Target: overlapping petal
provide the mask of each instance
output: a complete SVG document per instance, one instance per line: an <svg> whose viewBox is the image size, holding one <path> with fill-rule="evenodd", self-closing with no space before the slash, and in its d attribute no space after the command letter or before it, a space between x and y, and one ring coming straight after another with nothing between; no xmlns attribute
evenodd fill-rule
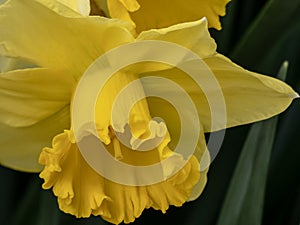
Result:
<svg viewBox="0 0 300 225"><path fill-rule="evenodd" d="M73 78L68 76L61 76L62 71L37 68L28 69L9 71L10 72L0 74L0 122L15 127L30 126L50 116L59 111L67 105L69 105L73 89L75 82Z"/></svg>
<svg viewBox="0 0 300 225"><path fill-rule="evenodd" d="M35 68L36 66L31 62L25 59L18 57L8 57L0 55L0 73L8 72L11 71L20 69L24 69Z"/></svg>
<svg viewBox="0 0 300 225"><path fill-rule="evenodd" d="M123 101L119 101L118 104L115 102L117 97L125 86L138 79L138 75L128 73L118 72L111 77L105 84L103 88L99 94L95 107L95 121L97 121L97 128L101 139L104 143L108 144L110 139L109 134L109 127L113 127L112 120L112 109L114 106L116 111L114 118L114 129L118 129L120 132L124 129L126 125L130 125L131 129L131 132L137 136L141 135L140 130L143 134L147 130L143 129L138 130L134 128L136 127L141 128L143 125L146 129L151 117L149 113L146 99L143 100L136 103L132 110L130 112L130 116L128 119L128 113L126 109L129 103L130 98L132 102L139 94L144 94L142 85L135 85L135 88L126 88L129 90L123 98ZM87 96L89 96L88 89L87 92Z"/></svg>
<svg viewBox="0 0 300 225"><path fill-rule="evenodd" d="M211 38L207 30L207 23L205 19L195 22L187 23L173 26L166 29L160 29L142 32L137 40L163 40L175 43L190 49L198 55L202 59L206 66L205 70L211 70L211 74L216 81L216 86L206 87L205 93L191 77L177 68L172 68L156 71L142 72L139 76L157 76L169 79L177 83L187 91L192 98L198 110L199 116L205 132L215 131L239 125L266 119L284 111L290 104L292 100L298 96L292 88L280 80L248 71L235 64L225 57L215 51L215 43ZM226 106L226 122L223 114L218 116L218 111L215 112L217 116L214 116L214 123L212 128L212 110L216 107L209 105L208 97L212 96L216 96L216 94L222 94L224 98L224 102ZM169 112L169 121L178 121L175 110L169 105L166 105L164 101L157 99L149 99L148 102L150 110L159 109L166 113ZM154 90L154 89L163 96L172 95L176 95L172 90L160 88L159 84L148 80L143 82L144 88ZM169 122L168 125L171 133L181 128L179 127L171 128L179 123ZM194 32L199 35L189 35ZM136 73L140 73L138 66ZM186 114L191 113L187 110ZM133 72L134 68L130 70ZM180 102L180 95L178 99Z"/></svg>
<svg viewBox="0 0 300 225"><path fill-rule="evenodd" d="M115 224L119 224L123 221L126 223L133 222L135 218L139 217L144 209L151 207L165 212L170 205L181 206L188 198L193 187L199 179L199 165L197 160L193 156L189 161L184 168L172 177L166 180L156 184L147 186L128 186L115 183L101 176L90 167L83 158L76 144L72 143L69 138L72 134L68 131L56 136L53 141L53 148L45 148L40 157L40 163L46 167L40 175L45 181L43 187L47 189L53 187L54 194L58 197L59 206L64 211L80 217L89 217L91 214L96 215L100 215L106 220ZM111 145L107 147L113 148Z"/></svg>
<svg viewBox="0 0 300 225"><path fill-rule="evenodd" d="M84 16L88 16L90 12L90 1L88 0L36 0L39 2L50 8L56 12L64 16L75 17L82 15Z"/></svg>
<svg viewBox="0 0 300 225"><path fill-rule="evenodd" d="M203 19L188 23L183 23L168 27L168 28L157 29L153 29L140 33L138 37L137 36L137 41L148 40L155 40L171 42L187 48L197 54L201 58L205 58L215 54L216 50L216 45L215 41L211 37L207 28L208 24L207 19L203 18Z"/></svg>
<svg viewBox="0 0 300 225"><path fill-rule="evenodd" d="M213 56L204 60L216 77L220 85L225 99L227 114L227 123L226 127L231 127L254 122L272 117L284 111L291 103L293 99L299 97L299 96L290 86L283 82L270 76L266 76L246 70L237 65L227 58L219 54ZM203 114L202 117L204 122L205 130L208 131L223 129L223 127L210 128L209 123L209 116Z"/></svg>
<svg viewBox="0 0 300 225"><path fill-rule="evenodd" d="M116 0L107 0L107 7L111 17L132 21L136 26L138 33L142 31L154 28L161 28L184 22L189 22L201 19L202 17L206 17L209 22L209 26L221 30L221 25L219 20L219 16L224 16L226 11L226 5L230 0L188 0L190 1L170 0L161 1L157 0L152 1L142 0L130 0L126 1Z"/></svg>
<svg viewBox="0 0 300 225"><path fill-rule="evenodd" d="M156 72L149 72L144 74L145 76L154 75L164 77L180 84L189 94L193 100L197 108L199 117L205 132L215 131L239 125L250 123L269 118L282 112L289 106L292 100L298 96L288 85L274 78L257 74L243 69L237 66L223 56L216 55L210 58L204 59L208 66L212 70L219 85L214 87L204 93L195 81L183 72L178 69L172 69ZM158 99L149 99L148 103L150 110L160 109L164 113L168 113L168 121L178 121L176 113L172 107L165 104L165 102ZM212 117L212 111L217 107L213 105L209 105L208 100L206 96L214 96L217 94L223 94L226 112L226 119L223 114L217 114L220 112L215 110L216 116ZM159 84L149 81L142 82L145 88L154 90L164 96L176 94L171 90L161 89ZM173 122L168 125L171 134L181 128L175 125L180 123ZM184 101L179 95L177 101ZM187 109L186 115L191 114ZM212 119L214 120L212 128Z"/></svg>
<svg viewBox="0 0 300 225"><path fill-rule="evenodd" d="M93 60L110 49L131 41L134 39L131 33L132 28L128 23L117 20L112 20L101 17L68 18L58 15L53 11L35 1L10 1L0 6L0 55L21 57L29 61L38 66L53 69L64 70L63 76L67 76L80 77ZM108 35L111 38L107 39Z"/></svg>
<svg viewBox="0 0 300 225"><path fill-rule="evenodd" d="M53 115L31 126L25 127L11 127L7 125L0 123L0 147L0 164L16 170L30 172L39 172L42 170L42 166L38 163L38 159L42 149L47 146L51 147L52 138L63 130L68 128L70 126L69 122L70 118L69 106L66 106L65 108Z"/></svg>
<svg viewBox="0 0 300 225"><path fill-rule="evenodd" d="M5 123L14 126L24 126L31 125L55 113L70 102L72 92L75 86L74 81L78 79L93 60L106 51L121 44L133 40L133 38L128 30L128 26L122 22L100 18L67 18L59 15L34 1L9 1L0 7L1 12L0 21L0 50L2 57L1 63L8 63L8 65L1 65L8 68L13 66L11 60L15 63L20 63L13 69L18 69L23 67L18 59L25 62L29 62L36 67L44 67L32 69L16 71L9 71L0 75L0 84L2 89L0 94L1 102L1 115L0 120ZM102 37L107 36L113 37L108 40ZM22 106L22 110L15 110ZM29 102L26 104L21 104L25 101Z"/></svg>

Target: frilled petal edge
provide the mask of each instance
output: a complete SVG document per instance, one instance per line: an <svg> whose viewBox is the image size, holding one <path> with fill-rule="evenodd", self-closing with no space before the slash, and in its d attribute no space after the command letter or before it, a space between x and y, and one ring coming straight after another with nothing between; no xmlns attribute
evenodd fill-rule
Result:
<svg viewBox="0 0 300 225"><path fill-rule="evenodd" d="M156 184L145 186L129 186L115 183L103 177L94 171L86 162L81 155L76 144L71 142L69 138L71 132L67 131L56 136L53 141L53 148L45 148L40 156L39 162L46 167L39 176L45 180L43 188L47 189L53 187L53 193L57 196L60 209L77 217L88 217L92 214L101 216L106 220L117 225L123 221L126 223L133 222L136 218L140 216L143 210L150 207L165 212L169 207L169 205L181 206L188 199L193 187L197 182L199 178L199 164L196 158L192 157L184 167L176 174L165 181Z"/></svg>
<svg viewBox="0 0 300 225"><path fill-rule="evenodd" d="M204 17L208 19L209 23L209 27L213 27L219 30L221 29L221 24L218 16L224 16L226 11L226 5L231 0L190 0L185 2L178 0L173 1L169 0L162 1L156 0L152 1L142 0L123 1L115 0L107 0L107 6L111 17L124 19L132 22L136 24L137 32L148 30L155 28L161 28L180 23L194 21ZM129 1L132 4L124 4Z"/></svg>

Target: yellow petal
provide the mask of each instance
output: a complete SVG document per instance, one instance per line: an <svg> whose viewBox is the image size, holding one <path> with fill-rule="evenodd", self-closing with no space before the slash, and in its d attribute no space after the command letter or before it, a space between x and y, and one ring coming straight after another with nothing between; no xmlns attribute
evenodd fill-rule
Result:
<svg viewBox="0 0 300 225"><path fill-rule="evenodd" d="M204 58L209 57L215 54L216 50L216 45L215 41L211 38L207 28L207 21L205 18L197 21L179 24L166 28L156 29L152 29L148 31L144 31L137 36L136 41L142 41L153 40L169 42L173 43L186 48L197 54L200 58ZM145 62L130 65L123 69L125 73L138 74L157 71L161 71L166 70L172 68L172 66L165 64L161 63ZM177 55L176 57L184 59L186 55Z"/></svg>
<svg viewBox="0 0 300 225"><path fill-rule="evenodd" d="M110 78L105 84L98 96L95 107L95 120L98 134L102 142L103 142L107 145L113 143L114 148L110 150L111 154L125 162L134 165L146 165L153 164L158 162L157 153L150 151L143 152L141 151L132 151L132 149L146 148L150 146L150 150L165 139L166 144L169 142L167 133L167 129L164 123L159 123L151 119L148 109L147 103L141 82L137 80L137 76L129 73L125 73L121 70ZM119 143L114 142L117 138L115 132L123 136L127 144L130 145L131 149L124 148L120 151L118 148ZM87 127L95 121L91 121L82 128L88 130L93 129ZM89 89L87 90L83 93L90 97ZM140 96L144 99L139 100ZM133 86L128 86L129 83Z"/></svg>
<svg viewBox="0 0 300 225"><path fill-rule="evenodd" d="M138 130L132 128L136 127L136 124L140 124L139 127L146 127L151 118L148 109L147 103L145 99L137 103L134 108L129 111L125 109L128 107L129 102L130 98L133 103L137 96L144 95L142 85L137 85L133 88L127 88L127 93L124 95L119 95L122 89L131 82L137 79L139 77L126 73L120 72L114 75L106 82L104 87L100 93L96 103L95 112L95 121L97 121L97 126L102 141L107 144L110 143L109 138L110 140L108 128L112 126L120 132L124 129L127 124L131 126L131 131L138 136L142 134L138 134ZM115 112L113 117L115 121L113 125L111 120L112 116L111 114L113 105L115 108ZM120 96L124 98L116 103L116 96ZM135 126L132 126L134 122ZM130 116L128 116L130 111ZM146 132L144 130L142 133Z"/></svg>
<svg viewBox="0 0 300 225"><path fill-rule="evenodd" d="M1 56L0 54L0 73L9 72L9 71L21 69L32 68L36 67L37 66L25 59L23 59L19 57L9 57Z"/></svg>
<svg viewBox="0 0 300 225"><path fill-rule="evenodd" d="M135 0L119 0L124 6L128 11L133 12L139 9L140 7L139 3Z"/></svg>
<svg viewBox="0 0 300 225"><path fill-rule="evenodd" d="M169 103L159 98L148 98L148 102L149 108L151 115L162 118L167 125L170 136L171 141L168 146L172 149L175 149L178 140L181 134L181 125L179 117L177 112L175 108ZM204 135L203 129L201 126L200 133L198 139L198 143L195 149L194 154L200 164L200 178L197 184L193 188L191 195L189 197L190 201L194 200L198 198L202 192L206 184L207 180L207 174L210 164L210 155L206 145L206 141ZM193 126L194 121L190 121L186 120L186 123L190 122L192 123L186 126ZM186 136L193 137L193 135L185 134ZM176 93L178 98L180 99L179 95L180 94ZM187 110L185 115L189 115ZM170 94L176 94L171 92L170 90Z"/></svg>
<svg viewBox="0 0 300 225"><path fill-rule="evenodd" d="M29 126L50 116L57 112L69 104L74 86L74 79L70 76L63 76L64 74L60 71L54 71L46 69L33 68L35 69L28 69L9 71L10 72L0 74L0 122L7 124L14 127L23 126Z"/></svg>
<svg viewBox="0 0 300 225"><path fill-rule="evenodd" d="M80 3L76 0L64 1L66 0L36 0L51 9L57 13L64 16L71 17L80 17L81 15L85 15L85 16L89 14L90 8L89 10L89 5L84 5L90 2L83 0L84 3ZM82 9L78 8L81 6ZM81 4L83 5L78 5Z"/></svg>
<svg viewBox="0 0 300 225"><path fill-rule="evenodd" d="M271 77L248 71L235 64L226 57L219 54L203 60L210 68L216 77L221 87L225 99L227 114L227 127L231 127L254 122L272 117L284 111L298 95L289 85L277 79ZM207 121L209 120L203 120L205 123L206 131L210 131ZM203 118L208 118L208 115L203 115ZM223 129L220 127L214 130Z"/></svg>
<svg viewBox="0 0 300 225"><path fill-rule="evenodd" d="M107 0L109 1L103 0L94 0L97 2L107 2L104 4L100 5L100 7L103 7L103 10L106 10L108 15L112 18L117 18L128 21L129 22L134 26L135 26L135 24L132 20L130 15L129 12L133 12L139 9L140 7L139 3L135 0Z"/></svg>
<svg viewBox="0 0 300 225"><path fill-rule="evenodd" d="M162 210L164 213L170 205L181 206L189 197L194 185L199 181L200 169L197 159L193 157L188 161L184 168L180 168L179 173L176 169L185 161L181 156L175 154L172 159L172 163L162 168L164 177L169 178L165 181L147 186L130 186L113 182L97 174L84 159L78 149L81 143L76 143L75 141L83 142L95 134L90 135L88 129L85 134L80 136L80 140L75 140L72 133L68 131L55 137L53 141L53 148L44 148L40 158L40 163L46 167L40 176L45 179L44 188L53 188L61 209L78 217L87 217L91 215L100 215L109 222L118 223L123 221L127 223L132 221L141 214L144 209L151 207ZM166 146L169 141L169 136L156 148L146 152L133 150L124 146L117 140L115 133L126 133L126 125L130 127L132 133L143 140L148 140L148 123L151 118L148 109L147 102L143 100L136 103L130 110L126 108L131 99L135 100L136 95L144 97L142 87L140 83L133 87L127 87L129 83L135 82L138 77L134 74L119 71L107 81L97 97L95 108L95 122L100 134L100 139L107 145L107 150L112 156L124 163L136 166L145 166L157 163L169 156L173 152ZM99 164L107 171L115 170L114 165L107 164L105 159L99 156ZM116 130L110 129L114 125L111 115L114 103L117 107L117 117ZM134 173L124 177L135 180L148 179L149 177L139 177ZM125 86L127 92L119 96L126 97L116 104L116 96L122 92ZM85 90L84 94L89 95L89 90ZM172 175L174 170L178 174ZM150 173L156 173L152 169Z"/></svg>
<svg viewBox="0 0 300 225"><path fill-rule="evenodd" d="M205 93L199 87L193 79L176 68L170 69L165 68L160 70L161 66L156 63L157 71L154 63L150 71L140 70L141 65L138 67L131 67L131 73L136 68L136 73L144 73L139 76L161 76L176 82L181 86L189 93L198 109L199 116L200 120L204 127L205 132L214 131L230 127L262 120L278 114L286 109L296 95L294 91L286 84L270 77L260 75L246 70L234 64L228 59L215 52L216 48L215 42L211 38L207 29L206 19L198 21L176 25L168 28L147 31L143 32L138 36L137 40L159 40L172 42L188 48L199 56L208 67L203 69L212 71L212 79L216 78L221 88L214 86L205 85L206 81L202 78L202 82L206 87ZM215 114L214 118L214 124L211 124L211 109L208 103L210 96L216 99L217 93L221 98L224 94L225 102L224 110L228 111L224 118L225 111L216 111L217 106L212 106ZM143 82L144 88L154 89L163 95L177 95L171 91L161 87L158 83ZM168 112L172 112L172 107L164 106L164 102L157 99L148 101L150 110L159 109ZM172 122L168 121L168 129ZM178 101L183 101L178 95ZM186 114L191 113L187 110ZM174 119L176 116L170 117Z"/></svg>
<svg viewBox="0 0 300 225"><path fill-rule="evenodd" d="M145 186L128 186L115 183L97 174L85 161L82 157L76 144L70 142L69 137L69 130L65 132L56 136L53 141L53 148L45 148L40 157L40 163L46 167L39 176L45 180L43 187L47 189L52 187L55 194L58 198L58 202L61 210L79 217L87 217L91 215L99 215L111 223L118 224L123 221L126 223L132 222L141 215L142 211L146 208L152 207L164 211L171 205L181 206L188 198L192 188L199 179L199 164L193 156L188 163L176 174L172 177L166 180L156 184Z"/></svg>
<svg viewBox="0 0 300 225"><path fill-rule="evenodd" d="M206 185L207 181L207 175L211 161L210 158L210 154L206 146L205 138L204 137L204 133L201 133L197 147L195 150L194 154L200 163L200 178L197 184L194 186L192 191L189 197L189 201L192 201L197 199L202 193Z"/></svg>
<svg viewBox="0 0 300 225"><path fill-rule="evenodd" d="M108 15L112 18L117 18L130 22L134 27L135 25L133 21L132 21L130 16L129 13L130 9L127 9L126 7L121 1L117 0L113 0L111 1L109 0L104 2L106 2L106 4L99 4L105 12L107 11L107 15ZM99 2L99 0L94 0L97 2ZM102 0L101 2L103 2Z"/></svg>
<svg viewBox="0 0 300 225"><path fill-rule="evenodd" d="M28 127L16 128L11 127L0 123L0 133L1 131L0 140L0 164L9 168L22 171L31 172L37 172L41 171L42 167L38 162L39 156L42 150L46 146L51 146L51 141L53 137L68 127L69 127L69 105L63 109L52 116L46 119L41 121L34 125Z"/></svg>
<svg viewBox="0 0 300 225"><path fill-rule="evenodd" d="M138 41L143 40L155 40L166 41L174 43L180 45L189 49L195 53L199 55L200 58L204 58L210 56L215 53L216 49L216 44L214 40L210 36L207 26L207 21L205 18L200 20L192 22L187 23L183 23L168 27L169 28L158 29L154 29L147 31L142 32L137 38Z"/></svg>
<svg viewBox="0 0 300 225"><path fill-rule="evenodd" d="M88 16L90 12L90 0L58 0L58 1L74 10L75 11L80 13L81 15Z"/></svg>
<svg viewBox="0 0 300 225"><path fill-rule="evenodd" d="M107 0L108 9L111 17L128 20L132 20L136 25L137 31L138 33L142 31L154 28L161 28L180 23L198 20L203 17L207 18L209 22L209 27L213 27L219 30L222 28L219 20L219 16L225 16L226 7L225 7L229 0L191 0L187 1L173 0L166 0L162 1L158 0L154 0L150 1L146 0L137 0L126 1L127 4L124 4L125 1L115 0ZM128 4L129 1L132 4Z"/></svg>
<svg viewBox="0 0 300 225"><path fill-rule="evenodd" d="M111 20L101 17L68 18L58 15L53 11L39 3L34 1L11 0L0 6L0 55L9 56L21 57L28 60L34 64L42 67L56 69L62 69L76 77L80 77L89 65L99 56L110 49L133 40L133 35L129 32L132 28L129 24L123 21Z"/></svg>
<svg viewBox="0 0 300 225"><path fill-rule="evenodd" d="M248 71L238 66L222 55L217 54L203 60L211 70L219 85L210 87L206 84L206 93L204 93L193 79L183 72L175 68L167 70L144 73L140 76L148 76L152 75L159 76L169 79L179 84L191 97L197 108L199 118L205 132L217 131L226 128L254 122L269 118L282 112L288 107L294 98L298 96L288 85L281 81L271 77L262 75ZM160 109L169 113L167 120L171 118L176 118L175 113L172 113L172 107L166 105L163 101L156 99L149 99L148 102L151 114L153 109ZM170 90L163 88L157 83L148 80L143 83L145 89L155 90L162 95L176 95ZM210 98L220 95L224 95L225 111L226 115L223 114L223 111L218 111L218 105L209 105L205 94ZM212 125L212 113L211 108L215 114L213 128ZM179 102L184 100L181 96L177 94L177 98ZM167 122L169 130L172 136L172 130L168 121ZM190 113L187 108L186 115ZM226 120L224 122L224 115Z"/></svg>

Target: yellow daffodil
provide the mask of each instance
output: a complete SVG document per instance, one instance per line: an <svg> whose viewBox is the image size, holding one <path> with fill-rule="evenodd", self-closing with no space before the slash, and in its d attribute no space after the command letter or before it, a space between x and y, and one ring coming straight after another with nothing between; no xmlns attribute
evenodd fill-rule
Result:
<svg viewBox="0 0 300 225"><path fill-rule="evenodd" d="M288 85L281 81L245 70L233 63L226 57L216 53L216 44L209 34L207 20L203 19L192 22L175 25L167 28L145 31L136 37L132 24L116 19L109 19L101 17L83 17L78 14L75 18L63 16L35 1L11 0L0 6L0 63L1 67L0 82L0 121L1 137L0 164L21 171L39 172L44 181L43 188L47 189L52 188L57 197L60 209L77 217L99 216L112 223L131 222L140 216L143 210L150 207L165 212L170 205L180 206L186 201L195 199L201 194L206 182L207 164L209 160L205 142L204 133L265 119L284 111L297 95ZM95 106L95 119L98 135L110 154L118 160L134 166L145 166L160 162L171 155L180 133L180 124L176 113L170 104L156 98L144 99L135 104L129 115L129 121L123 121L122 103L119 110L121 125L129 126L135 136L142 138L142 142L155 142L161 130L166 131L166 135L157 147L146 152L135 151L119 142L110 119L114 99L126 85L140 78L153 75L170 79L182 86L195 103L201 124L199 139L195 153L176 174L163 181L153 184L141 186L133 186L117 183L100 175L84 159L79 148L79 142L93 136L88 130L79 141L75 138L70 110L78 83L89 66L100 56L114 48L129 43L140 42L147 40L165 41L177 44L191 50L201 58L213 72L221 87L226 105L227 121L225 125L221 123L212 128L210 107L204 94L184 72L176 68L156 63L133 65L119 71L107 82L97 98ZM184 160L179 154L173 154L173 162L163 173L170 174ZM142 83L128 94L129 98L140 93L145 85L152 89L157 89L156 83ZM165 124L152 122L152 129L147 127L153 115L159 115L165 120ZM174 95L173 90L159 89L158 92Z"/></svg>
<svg viewBox="0 0 300 225"><path fill-rule="evenodd" d="M129 21L136 25L137 32L148 30L154 28L163 28L183 22L189 22L201 19L202 17L206 17L208 20L208 25L219 30L222 28L219 20L219 16L224 16L226 10L225 6L231 0L190 0L186 1L174 0L163 0L165 1L155 0L150 1L148 0L94 0L107 14L113 18L118 18Z"/></svg>

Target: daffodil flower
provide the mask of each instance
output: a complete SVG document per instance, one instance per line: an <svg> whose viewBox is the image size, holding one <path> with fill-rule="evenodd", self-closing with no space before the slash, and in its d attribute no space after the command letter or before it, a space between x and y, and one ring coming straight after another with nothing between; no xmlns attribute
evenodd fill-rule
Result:
<svg viewBox="0 0 300 225"><path fill-rule="evenodd" d="M186 1L174 0L163 0L165 1L155 0L150 1L148 0L93 0L101 9L105 11L107 15L113 18L118 18L129 21L136 25L136 29L138 33L142 31L154 28L162 28L184 22L189 22L201 19L202 17L206 17L208 20L208 25L219 30L221 29L221 24L219 20L219 16L225 16L226 4L231 0L190 0Z"/></svg>
<svg viewBox="0 0 300 225"><path fill-rule="evenodd" d="M204 133L253 122L271 117L285 110L297 95L288 85L276 79L245 70L216 52L216 44L209 34L207 20L203 19L192 22L179 24L162 29L155 29L142 32L137 36L131 24L121 20L87 16L65 17L35 1L11 0L0 6L0 63L1 67L0 82L0 120L1 138L0 163L12 169L31 172L41 172L39 176L45 180L42 188L51 189L57 197L60 209L77 217L100 216L106 220L115 224L132 222L146 209L151 207L165 213L170 205L180 206L186 201L196 199L201 193L206 183L207 166L209 162ZM212 127L210 107L204 94L188 76L179 69L158 64L147 64L133 65L118 72L107 82L98 97L95 107L95 121L100 139L107 147L108 152L117 159L131 165L144 166L159 162L171 155L180 133L180 127L176 113L172 107L159 99L152 98L140 100L132 109L128 121L120 117L121 125L131 128L133 135L142 138L142 143L130 138L132 149L120 143L112 126L110 118L114 99L125 86L133 81L145 76L153 75L167 78L181 85L195 103L201 123L201 130L197 147L195 153L176 174L161 182L142 186L133 186L116 183L100 175L85 161L78 147L80 141L75 138L70 110L78 83L89 66L100 56L112 49L128 43L139 42L145 40L159 40L177 44L191 50L203 60L214 74L220 85L225 99L227 115L227 123ZM157 142L161 131L165 131L166 135L156 148L146 152L135 151L134 148L146 142ZM150 88L157 89L157 83L142 83L127 96L129 98L140 93L145 85ZM184 159L175 154L173 163L163 172L169 175ZM158 114L164 119L166 123L151 122L151 117ZM157 90L164 94L178 95L172 90ZM82 141L90 136L88 131L82 136ZM119 108L120 115L123 113L121 104Z"/></svg>

